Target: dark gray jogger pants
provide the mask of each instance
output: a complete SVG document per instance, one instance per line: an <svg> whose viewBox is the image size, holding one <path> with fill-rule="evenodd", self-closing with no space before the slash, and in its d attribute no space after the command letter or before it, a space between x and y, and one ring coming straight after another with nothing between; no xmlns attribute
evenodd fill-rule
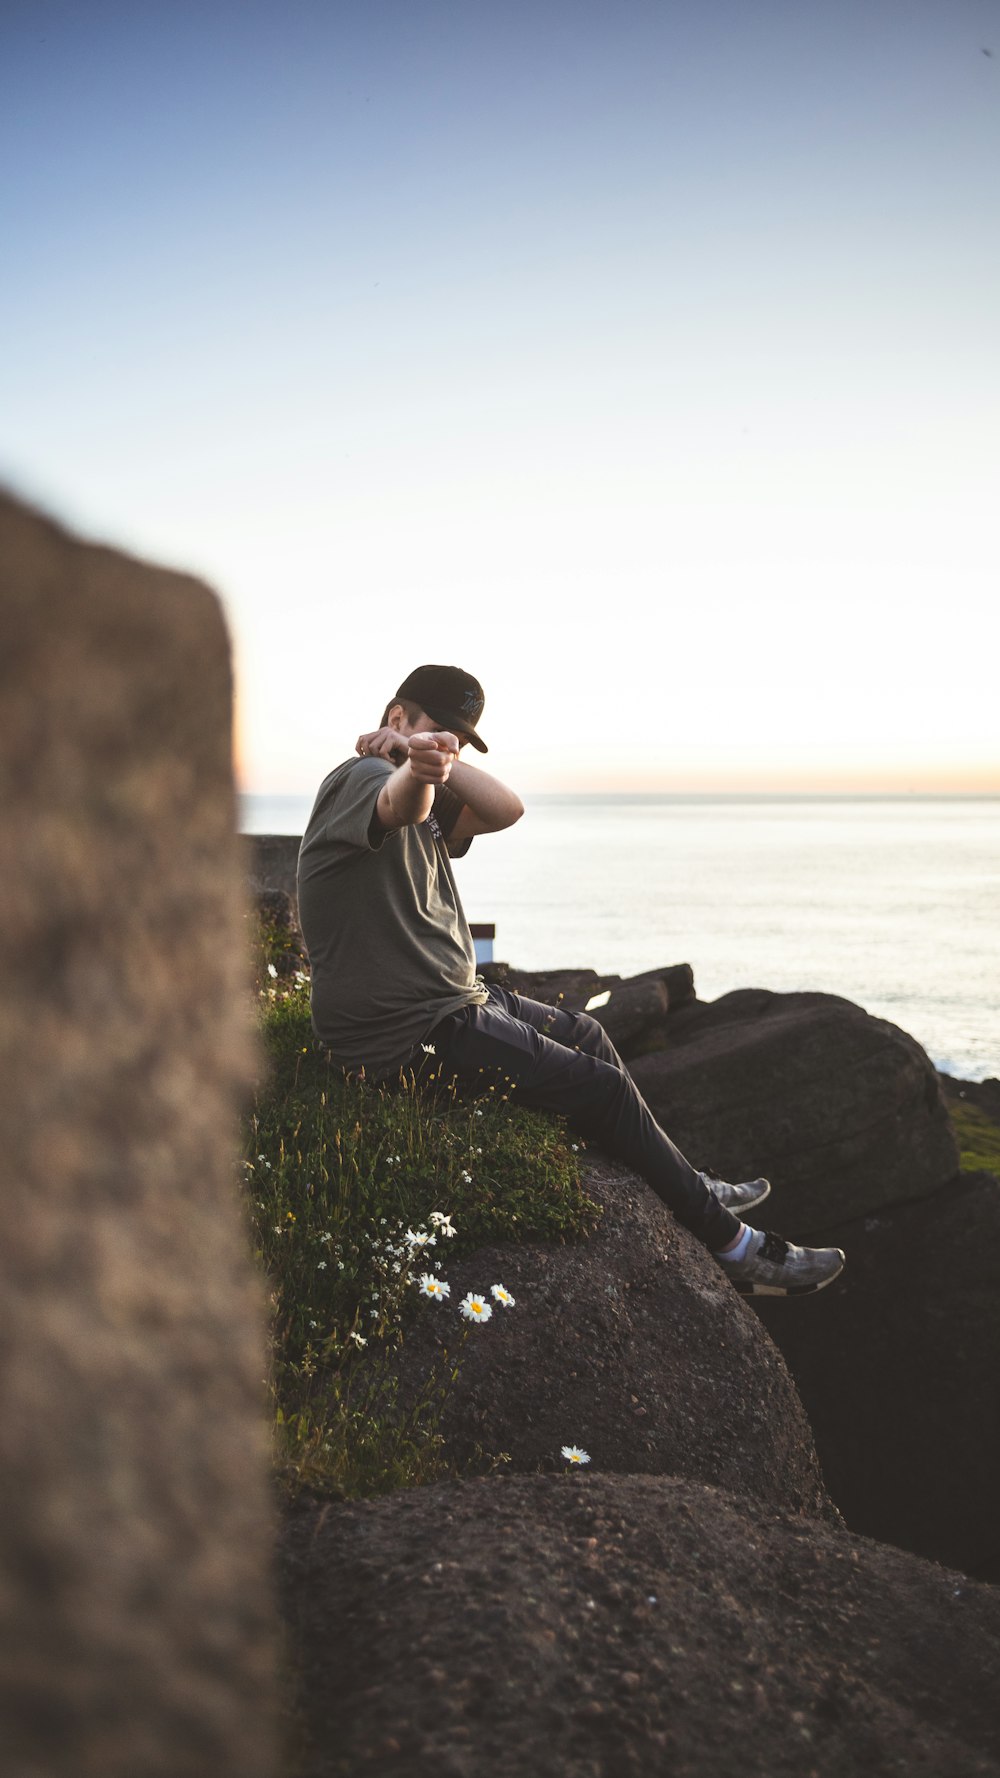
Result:
<svg viewBox="0 0 1000 1778"><path fill-rule="evenodd" d="M739 1220L719 1203L700 1176L657 1123L601 1025L584 1013L574 1014L490 985L488 1003L466 1007L442 1021L430 1035L442 1074L467 1079L483 1073L491 1080L506 1079L514 1083L519 1103L564 1115L572 1127L638 1172L682 1224L714 1252L727 1245L741 1232Z"/></svg>

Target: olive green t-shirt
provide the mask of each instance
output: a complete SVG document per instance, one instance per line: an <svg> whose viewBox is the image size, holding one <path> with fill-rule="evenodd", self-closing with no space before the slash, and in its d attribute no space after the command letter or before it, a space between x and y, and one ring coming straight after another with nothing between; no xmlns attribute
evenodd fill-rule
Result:
<svg viewBox="0 0 1000 1778"><path fill-rule="evenodd" d="M476 977L474 945L453 877L446 835L462 805L452 792L439 792L426 822L387 832L374 816L379 793L395 768L385 759L366 757L345 761L322 783L300 847L298 866L299 916L312 971L311 1004L314 1029L335 1060L376 1080L391 1077L408 1064L433 1026L461 1006L487 1000L485 988Z"/></svg>

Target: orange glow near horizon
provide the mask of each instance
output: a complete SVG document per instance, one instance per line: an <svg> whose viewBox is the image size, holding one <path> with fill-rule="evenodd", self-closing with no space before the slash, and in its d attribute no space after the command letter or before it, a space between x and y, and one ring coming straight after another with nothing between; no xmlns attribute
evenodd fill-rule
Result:
<svg viewBox="0 0 1000 1778"><path fill-rule="evenodd" d="M1000 796L1000 766L923 768L857 769L810 771L709 771L672 774L660 771L622 773L593 771L545 771L540 761L535 761L530 769L502 768L496 774L526 794L769 795L903 795ZM246 768L238 723L234 720L234 773L239 794L312 796L320 775L295 772L260 774L255 783ZM492 769L488 758L482 762L483 769Z"/></svg>
<svg viewBox="0 0 1000 1778"><path fill-rule="evenodd" d="M527 783L522 775L521 788L564 793L683 794L948 795L1000 795L1000 767L967 768L931 767L906 769L897 766L882 770L878 768L804 771L756 770L741 774L732 770L689 772L672 775L663 771L633 772L626 782L620 774L604 773L537 775L537 782Z"/></svg>

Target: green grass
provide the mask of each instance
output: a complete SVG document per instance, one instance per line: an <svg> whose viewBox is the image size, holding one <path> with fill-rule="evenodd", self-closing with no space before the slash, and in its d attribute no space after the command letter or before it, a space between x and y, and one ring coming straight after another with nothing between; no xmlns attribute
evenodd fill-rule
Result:
<svg viewBox="0 0 1000 1778"><path fill-rule="evenodd" d="M1000 1126L976 1105L951 1099L948 1105L950 1116L960 1145L960 1163L962 1171L987 1171L1000 1175Z"/></svg>
<svg viewBox="0 0 1000 1778"><path fill-rule="evenodd" d="M242 1178L255 1252L267 1278L272 1316L272 1387L277 1470L285 1483L350 1498L414 1484L448 1472L437 1429L443 1401L456 1373L454 1355L429 1382L421 1398L402 1407L396 1388L398 1347L417 1314L447 1315L454 1326L453 1354L461 1348L464 1325L455 1302L430 1303L417 1287L421 1273L446 1278L450 1260L489 1242L578 1239L594 1228L599 1212L581 1186L578 1150L559 1121L512 1104L509 1092L491 1086L476 1098L411 1080L393 1091L349 1080L315 1044L310 1024L307 983L300 975L287 987L274 984L260 993L262 1037L270 1068L245 1124ZM448 1217L456 1233L449 1239L438 1217Z"/></svg>

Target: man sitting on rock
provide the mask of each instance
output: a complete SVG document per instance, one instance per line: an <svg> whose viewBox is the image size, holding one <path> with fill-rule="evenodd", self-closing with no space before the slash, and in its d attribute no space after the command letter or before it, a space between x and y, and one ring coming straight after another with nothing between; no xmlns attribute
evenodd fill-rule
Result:
<svg viewBox="0 0 1000 1778"><path fill-rule="evenodd" d="M488 751L476 729L485 703L480 683L459 667L426 664L409 675L387 708L379 728L358 738L355 755L332 771L321 785L299 852L298 875L299 918L311 962L313 1027L334 1060L374 1081L389 1081L433 1058L445 1077L510 1080L521 1103L564 1115L573 1128L634 1169L709 1250L742 1294L796 1295L815 1292L836 1278L845 1261L840 1249L807 1249L742 1224L736 1213L757 1207L771 1190L765 1179L730 1185L693 1168L657 1123L598 1021L537 1002L485 982L476 975L474 946L452 873L450 858L464 855L474 837L508 828L524 813L519 797L490 774L460 759L464 746Z"/></svg>

